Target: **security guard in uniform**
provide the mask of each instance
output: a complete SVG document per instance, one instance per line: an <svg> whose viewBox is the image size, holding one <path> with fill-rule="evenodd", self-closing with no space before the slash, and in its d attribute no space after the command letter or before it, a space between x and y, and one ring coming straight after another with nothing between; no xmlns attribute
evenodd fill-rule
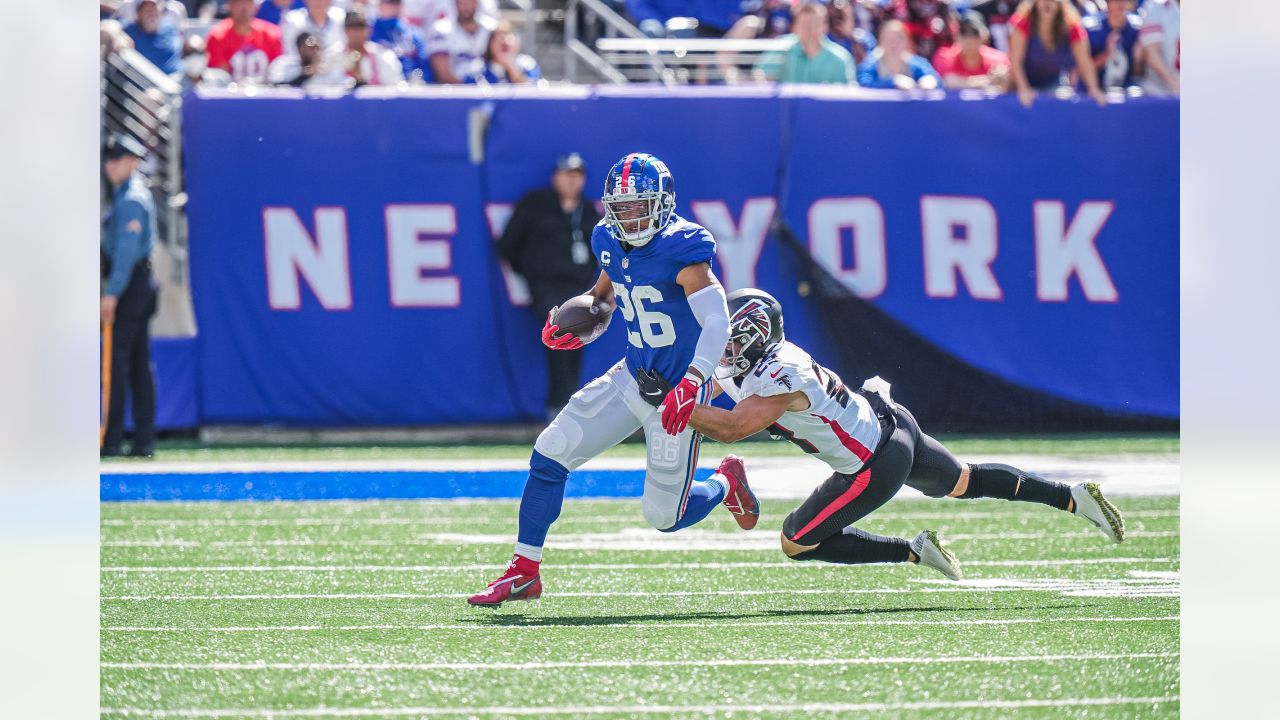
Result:
<svg viewBox="0 0 1280 720"><path fill-rule="evenodd" d="M110 392L105 433L102 438L101 456L122 456L124 395L130 391L135 431L130 455L153 457L155 437L155 390L150 357L149 322L156 309L157 293L149 259L156 233L155 207L151 193L136 169L147 151L138 141L129 136L112 135L105 149L105 174L113 190L111 204L104 214L101 250L104 280L100 311L104 332L111 333Z"/></svg>

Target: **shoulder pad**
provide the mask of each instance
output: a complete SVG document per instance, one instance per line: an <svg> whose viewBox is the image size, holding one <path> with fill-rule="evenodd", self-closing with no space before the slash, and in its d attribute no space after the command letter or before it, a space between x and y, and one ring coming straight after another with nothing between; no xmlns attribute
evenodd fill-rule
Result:
<svg viewBox="0 0 1280 720"><path fill-rule="evenodd" d="M710 233L703 227L677 216L660 234L667 252L683 265L687 265L702 262L712 262L715 256L716 244Z"/></svg>

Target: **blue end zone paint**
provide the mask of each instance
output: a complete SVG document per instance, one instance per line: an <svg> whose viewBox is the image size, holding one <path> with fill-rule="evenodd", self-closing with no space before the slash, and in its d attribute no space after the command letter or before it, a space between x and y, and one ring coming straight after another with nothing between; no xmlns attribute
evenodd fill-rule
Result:
<svg viewBox="0 0 1280 720"><path fill-rule="evenodd" d="M296 472L224 472L156 474L101 474L100 479L100 500L105 501L298 500L377 499L520 498L527 475L525 470L502 471L348 471ZM565 495L572 497L636 497L642 494L644 473L640 470L590 470L571 473ZM709 475L711 471L703 470L699 474Z"/></svg>

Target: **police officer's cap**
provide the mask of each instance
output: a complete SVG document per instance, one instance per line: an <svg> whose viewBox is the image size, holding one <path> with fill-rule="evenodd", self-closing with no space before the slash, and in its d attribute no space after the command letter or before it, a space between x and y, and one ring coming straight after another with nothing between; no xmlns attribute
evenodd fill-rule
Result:
<svg viewBox="0 0 1280 720"><path fill-rule="evenodd" d="M586 165L584 160L578 152L573 152L566 155L562 155L557 158L556 165L556 171L562 171L573 170L582 172L586 172Z"/></svg>
<svg viewBox="0 0 1280 720"><path fill-rule="evenodd" d="M112 160L129 155L139 158L144 158L146 154L144 146L137 140L131 136L117 133L110 136L107 141L104 152L105 159Z"/></svg>

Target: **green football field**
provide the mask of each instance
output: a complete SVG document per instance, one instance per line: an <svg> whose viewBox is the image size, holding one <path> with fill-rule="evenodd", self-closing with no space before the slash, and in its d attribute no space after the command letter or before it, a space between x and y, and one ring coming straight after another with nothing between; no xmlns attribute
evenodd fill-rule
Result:
<svg viewBox="0 0 1280 720"><path fill-rule="evenodd" d="M743 533L721 508L696 528L665 536L645 526L637 500L569 501L550 538L543 568L544 598L491 610L470 609L463 599L495 577L510 554L516 519L516 501L477 501L104 504L102 508L101 701L104 718L509 717L837 718L858 714L877 717L1176 717L1179 711L1179 511L1177 497L1121 497L1130 540L1115 546L1083 520L1042 507L993 501L895 500L859 524L870 531L906 536L934 528L964 564L965 582L952 584L928 569L905 565L849 567L790 562L776 548L781 519L798 501L766 501L760 527Z"/></svg>

